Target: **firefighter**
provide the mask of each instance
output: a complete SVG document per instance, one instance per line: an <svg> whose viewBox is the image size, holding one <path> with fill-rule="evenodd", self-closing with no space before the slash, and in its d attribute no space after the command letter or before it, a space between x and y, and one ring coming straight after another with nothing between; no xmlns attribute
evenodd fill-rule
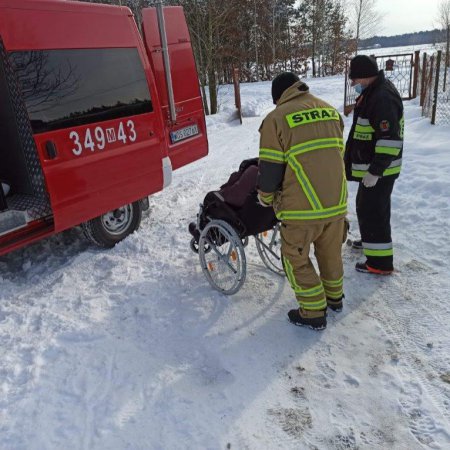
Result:
<svg viewBox="0 0 450 450"><path fill-rule="evenodd" d="M393 250L390 221L391 207L391 193L401 170L402 158L404 122L402 100L394 85L386 79L382 70L379 71L375 59L365 55L358 55L351 60L349 76L356 91L360 94L356 100L352 127L346 144L345 161L347 179L359 182L356 200L356 210L360 230L361 240L353 243L354 248L362 248L367 261L356 263L356 271L373 274L390 275L393 271Z"/></svg>
<svg viewBox="0 0 450 450"><path fill-rule="evenodd" d="M288 71L277 76L272 83L272 98L276 107L264 120L260 128L260 141L258 185L258 197L261 204L273 207L278 218L281 222L282 255L285 272L298 301L299 308L288 311L289 322L319 330L326 327L326 316L327 306L336 311L342 310L343 284L342 243L346 233L347 188L342 157L343 149L343 120L333 107L310 93L307 85L299 80L298 76ZM318 275L309 256L310 248L313 244L320 274Z"/></svg>

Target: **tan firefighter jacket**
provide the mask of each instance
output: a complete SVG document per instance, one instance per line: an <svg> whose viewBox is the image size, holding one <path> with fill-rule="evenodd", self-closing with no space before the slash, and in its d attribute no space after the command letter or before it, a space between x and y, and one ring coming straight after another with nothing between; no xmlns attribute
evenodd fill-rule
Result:
<svg viewBox="0 0 450 450"><path fill-rule="evenodd" d="M264 120L260 128L260 141L258 186L263 202L272 203L278 218L282 220L306 220L316 222L335 220L345 216L347 208L347 187L342 156L344 148L343 139L343 122L338 112L330 105L309 93L308 86L300 81L284 91L276 107Z"/></svg>

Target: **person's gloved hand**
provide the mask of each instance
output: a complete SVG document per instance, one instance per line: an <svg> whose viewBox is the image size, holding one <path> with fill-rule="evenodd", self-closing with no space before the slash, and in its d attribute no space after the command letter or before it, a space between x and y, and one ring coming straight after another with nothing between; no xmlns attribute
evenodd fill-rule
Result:
<svg viewBox="0 0 450 450"><path fill-rule="evenodd" d="M267 203L266 201L270 201L271 199L270 197L272 197L272 199L273 201L273 196L270 196L268 198L260 194L262 193L258 192L257 197L258 202L261 206L266 207L272 207L272 205L271 203Z"/></svg>
<svg viewBox="0 0 450 450"><path fill-rule="evenodd" d="M375 186L377 182L380 177L372 174L369 172L363 177L362 182L362 183L366 188L370 188Z"/></svg>

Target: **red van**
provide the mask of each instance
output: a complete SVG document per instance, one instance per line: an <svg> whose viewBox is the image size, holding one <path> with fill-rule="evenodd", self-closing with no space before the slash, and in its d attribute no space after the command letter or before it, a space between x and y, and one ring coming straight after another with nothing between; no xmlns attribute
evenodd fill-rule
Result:
<svg viewBox="0 0 450 450"><path fill-rule="evenodd" d="M182 7L148 8L143 10L142 38L130 10L124 7L58 0L0 0L0 255L60 231L81 224L87 236L98 245L110 247L138 228L143 210L148 204L148 196L170 185L173 170L207 155L208 147L203 107L189 34Z"/></svg>

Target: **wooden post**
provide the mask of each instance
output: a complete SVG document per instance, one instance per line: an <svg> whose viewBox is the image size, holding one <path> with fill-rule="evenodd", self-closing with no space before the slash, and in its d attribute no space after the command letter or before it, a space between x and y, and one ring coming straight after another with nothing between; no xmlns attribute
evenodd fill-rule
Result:
<svg viewBox="0 0 450 450"><path fill-rule="evenodd" d="M420 106L423 106L426 92L425 93L426 87L427 67L427 54L426 52L423 54L422 67L421 87L420 94Z"/></svg>
<svg viewBox="0 0 450 450"><path fill-rule="evenodd" d="M420 57L420 50L416 51L415 50L414 63L414 72L413 85L413 89L412 98L416 98L417 97L418 77L419 73Z"/></svg>
<svg viewBox="0 0 450 450"><path fill-rule="evenodd" d="M347 92L348 74L348 61L346 58L345 63L345 70L344 95L344 113L346 117L349 114L346 114L347 98Z"/></svg>
<svg viewBox="0 0 450 450"><path fill-rule="evenodd" d="M241 99L240 94L239 73L239 69L237 68L233 68L233 79L235 98L235 105L237 109L239 119L241 124L242 124L242 120Z"/></svg>
<svg viewBox="0 0 450 450"><path fill-rule="evenodd" d="M436 71L436 75L433 100L432 113L431 124L435 125L436 119L437 103L439 86L440 66L442 54L442 50L439 50L437 54Z"/></svg>

